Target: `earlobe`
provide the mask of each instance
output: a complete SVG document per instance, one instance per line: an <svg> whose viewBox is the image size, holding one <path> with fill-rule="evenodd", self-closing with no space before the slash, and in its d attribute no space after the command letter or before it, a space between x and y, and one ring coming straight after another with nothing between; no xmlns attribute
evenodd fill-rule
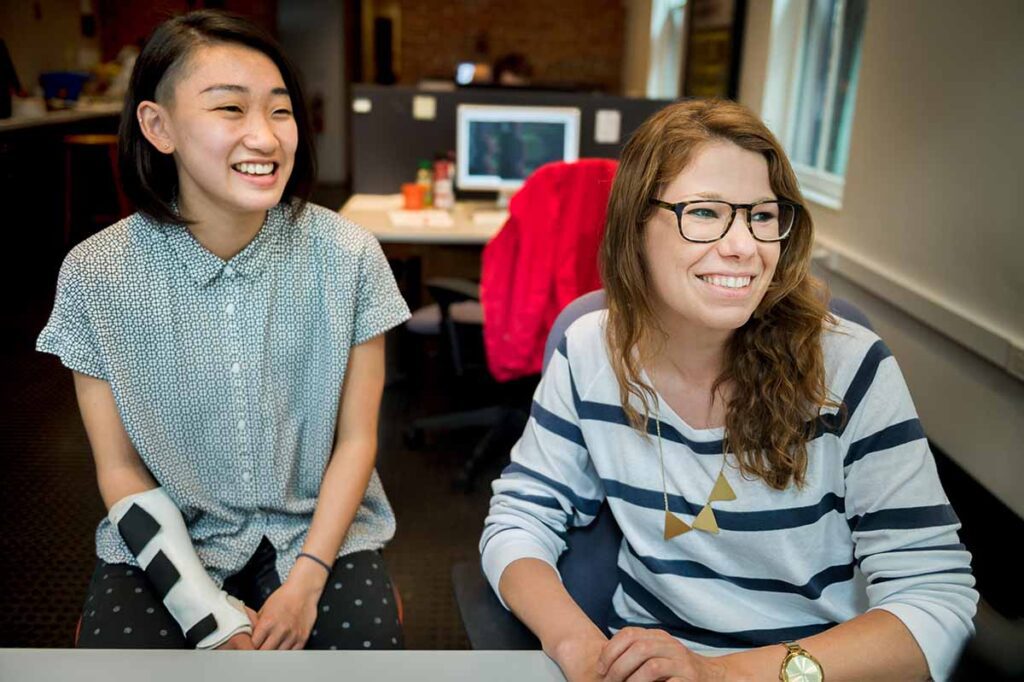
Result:
<svg viewBox="0 0 1024 682"><path fill-rule="evenodd" d="M143 136L160 152L166 154L172 154L175 148L169 125L166 109L157 103L150 101L142 101L137 108L136 115Z"/></svg>

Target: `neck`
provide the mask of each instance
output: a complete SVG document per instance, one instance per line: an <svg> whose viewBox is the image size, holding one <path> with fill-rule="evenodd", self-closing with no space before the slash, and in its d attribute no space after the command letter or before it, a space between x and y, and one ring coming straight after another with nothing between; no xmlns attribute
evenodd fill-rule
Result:
<svg viewBox="0 0 1024 682"><path fill-rule="evenodd" d="M224 210L219 207L210 205L197 206L182 195L179 199L179 210L182 216L191 221L188 228L195 239L205 248L220 258L226 261L231 259L253 240L260 230L266 218L267 211L263 210L241 213Z"/></svg>
<svg viewBox="0 0 1024 682"><path fill-rule="evenodd" d="M694 326L682 321L674 320L667 316L661 316L661 326L665 333L665 337L654 342L649 350L649 364L656 366L662 364L672 368L688 384L709 389L719 377L725 366L725 355L727 343L734 332L730 330L717 330Z"/></svg>

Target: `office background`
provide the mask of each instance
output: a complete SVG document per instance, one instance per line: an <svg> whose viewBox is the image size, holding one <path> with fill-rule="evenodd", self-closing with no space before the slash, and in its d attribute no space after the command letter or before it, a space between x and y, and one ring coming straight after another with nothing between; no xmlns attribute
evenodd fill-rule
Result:
<svg viewBox="0 0 1024 682"><path fill-rule="evenodd" d="M998 550L1020 534L1024 512L1024 279L1020 158L1024 158L1020 77L1024 70L1024 6L1016 0L989 0L968 6L954 0L871 0L865 22L849 157L840 206L812 202L820 246L816 267L835 292L864 308L901 363L928 435L941 452L947 486L955 481L957 510L975 541L975 566L983 594L1008 616L1021 618L1024 606L1013 568ZM659 3L646 0L542 2L408 0L358 3L321 0L220 3L246 13L276 31L304 74L308 93L319 102L320 199L336 208L358 182L361 163L351 102L362 81L374 81L366 17L391 17L394 80L410 98L422 78L443 76L454 61L523 50L532 64L535 82L579 88L576 99L595 89L608 99L652 95L649 77L661 54L650 38L651 18ZM35 612L10 608L0 614L0 644L67 645L60 635L77 606L73 589L49 602L62 616L39 610L53 586L30 574L13 557L58 557L59 571L39 574L84 584L84 575L62 568L91 550L91 528L98 513L89 457L71 394L69 377L29 350L48 310L56 269L65 247L58 235L61 209L43 187L32 191L24 173L41 173L30 185L60 183L59 174L20 160L52 151L46 143L22 143L0 135L2 204L10 207L6 236L18 263L0 272L0 280L13 299L4 323L2 396L4 481L3 584ZM382 441L381 469L401 522L394 552L408 551L395 573L413 582L417 555L438 564L471 556L487 494L447 498L445 470L464 443L446 443L447 451L410 452L394 434ZM0 3L0 37L6 41L23 81L73 60L78 51L93 48L109 59L120 44L136 41L163 11L184 9L184 3L97 2L98 36L82 38L79 0ZM738 99L770 120L777 105L773 56L783 36L772 28L795 0L747 0L737 15ZM445 571L427 571L430 579L408 586L409 615L440 634L422 646L461 647L457 622L431 620L431 614L450 607L450 585ZM428 375L416 391L388 394L384 416L396 421L447 407L446 399ZM458 522L442 536L430 536L439 520L416 510L434 507L443 494ZM61 508L60 520L38 520L35 509ZM448 544L448 554L429 554L437 540Z"/></svg>

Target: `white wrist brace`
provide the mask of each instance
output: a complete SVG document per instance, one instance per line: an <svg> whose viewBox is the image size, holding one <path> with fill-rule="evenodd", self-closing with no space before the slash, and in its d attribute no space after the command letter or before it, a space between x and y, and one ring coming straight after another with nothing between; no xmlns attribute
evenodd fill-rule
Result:
<svg viewBox="0 0 1024 682"><path fill-rule="evenodd" d="M108 517L116 527L143 569L159 597L182 629L188 644L198 649L210 649L219 646L236 634L243 632L251 634L252 626L241 602L219 589L204 569L196 554L180 511L162 488L158 488L125 497L111 507Z"/></svg>

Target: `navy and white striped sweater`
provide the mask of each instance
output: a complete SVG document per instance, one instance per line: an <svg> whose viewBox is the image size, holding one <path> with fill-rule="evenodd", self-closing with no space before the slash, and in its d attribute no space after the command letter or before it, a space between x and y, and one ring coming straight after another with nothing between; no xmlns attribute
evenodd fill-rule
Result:
<svg viewBox="0 0 1024 682"><path fill-rule="evenodd" d="M565 546L565 529L589 524L605 499L624 535L618 556L619 585L613 599L610 622L616 630L629 625L662 627L696 651L713 655L810 636L873 608L886 609L901 619L922 647L934 679L946 679L970 634L977 600L969 554L957 538L958 521L941 487L929 447L897 363L884 343L872 332L845 320L822 335L828 386L833 397L846 402L846 421L825 410L818 419L818 436L809 443L806 486L777 491L758 480L745 480L732 465L724 471L738 499L713 504L720 534L692 531L667 542L663 539L664 503L656 435L647 440L628 426L604 340L605 310L583 316L568 329L537 390L529 423L512 453L512 463L493 485L494 493L481 542L483 568L495 591L504 568L517 558L534 557L554 565ZM670 510L688 522L701 510L721 469L723 429L691 429L665 402L658 400Z"/></svg>

